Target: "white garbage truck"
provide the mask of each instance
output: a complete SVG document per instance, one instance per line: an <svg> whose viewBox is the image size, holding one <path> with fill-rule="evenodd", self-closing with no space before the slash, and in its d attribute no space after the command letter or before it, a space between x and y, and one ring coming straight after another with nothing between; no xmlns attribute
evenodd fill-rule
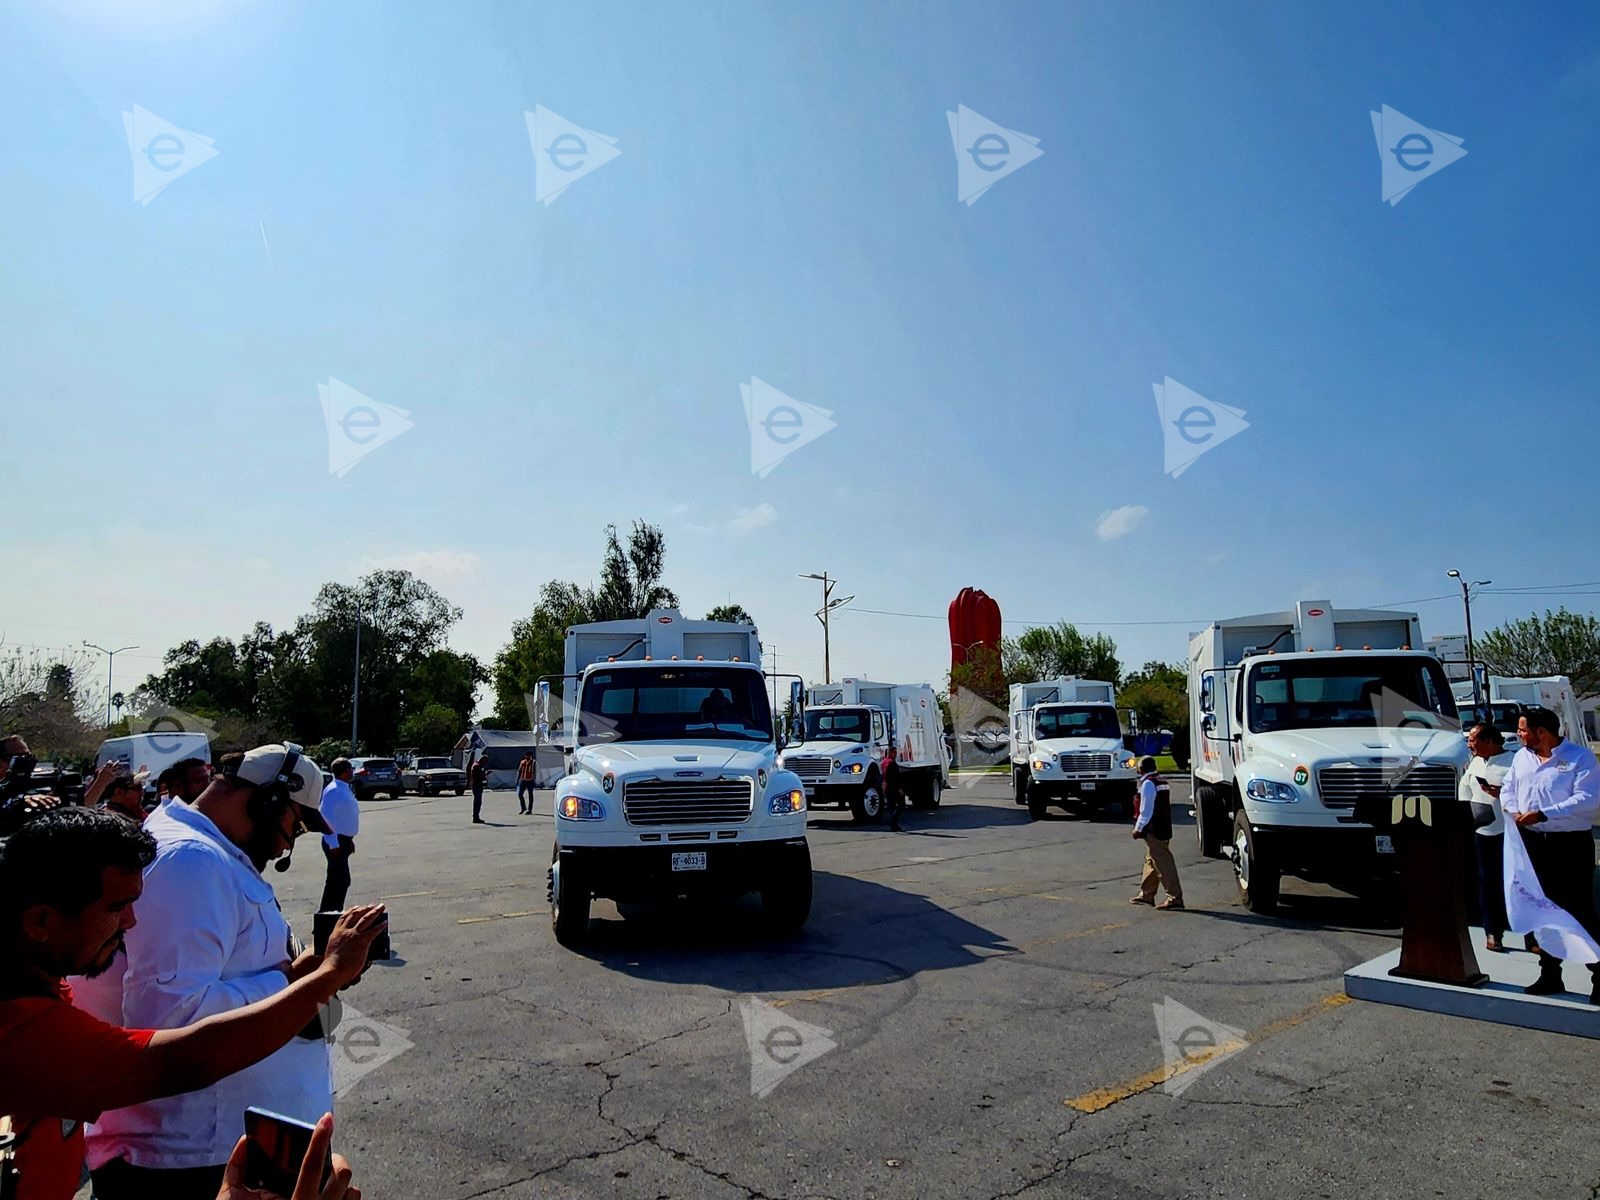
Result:
<svg viewBox="0 0 1600 1200"><path fill-rule="evenodd" d="M810 805L848 808L857 822L879 821L885 810L886 788L899 787L911 807L937 808L949 781L950 762L937 695L929 684L892 684L849 678L831 684L815 685L806 693L804 707L780 762L802 780Z"/></svg>
<svg viewBox="0 0 1600 1200"><path fill-rule="evenodd" d="M1469 758L1447 675L1438 659L1423 650L1418 616L1396 611L1334 608L1326 601L1300 601L1293 610L1219 620L1192 636L1189 652L1189 695L1195 823L1203 855L1232 858L1240 897L1253 913L1273 912L1284 873L1360 887L1394 879L1393 841L1357 819L1357 806L1389 801L1393 795L1426 796L1435 803L1455 801L1459 777Z"/></svg>
<svg viewBox="0 0 1600 1200"><path fill-rule="evenodd" d="M754 625L685 619L677 609L657 609L644 618L574 625L566 631L559 739L566 749L567 771L554 787L555 842L548 880L552 924L557 941L572 947L588 932L591 900L600 897L626 903L688 895L760 893L768 925L780 935L801 929L812 907L812 870L806 837L806 796L800 780L777 762L781 746L760 665L760 645ZM551 728L551 680L540 680L536 701L539 735L547 739Z"/></svg>
<svg viewBox="0 0 1600 1200"><path fill-rule="evenodd" d="M1009 696L1008 734L1015 801L1028 806L1031 818L1042 819L1052 804L1073 811L1095 812L1116 801L1130 809L1137 779L1124 746L1123 731L1115 700L1115 686L1109 682L1074 677L1011 685Z"/></svg>

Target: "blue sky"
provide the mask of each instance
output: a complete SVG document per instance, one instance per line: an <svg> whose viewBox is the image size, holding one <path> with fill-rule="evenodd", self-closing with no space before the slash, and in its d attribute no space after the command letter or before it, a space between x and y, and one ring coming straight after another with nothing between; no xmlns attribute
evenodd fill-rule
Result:
<svg viewBox="0 0 1600 1200"><path fill-rule="evenodd" d="M0 15L0 85L7 121L0 366L11 518L0 632L16 644L138 643L116 672L131 687L173 642L292 620L322 583L382 562L412 566L467 610L454 644L491 657L547 578L591 575L605 524L647 517L669 534L669 579L693 615L732 597L753 610L783 669L821 672L816 586L794 575L827 568L861 609L939 614L962 585L986 588L1009 619L1108 623L1128 662L1179 658L1196 623L1321 597L1348 606L1449 595L1449 566L1513 587L1600 579L1594 531L1600 20L1592 6L1155 4L322 5L221 0L19 0ZM856 612L834 622L834 671L940 682L948 654L942 623ZM1247 415L1249 429L1170 479L1151 384L1168 376ZM1388 206L1368 112L1384 105L1464 140L1467 155ZM944 113L961 105L1038 140L1044 155L964 205ZM738 388L755 377L832 414L838 427L757 478ZM331 377L410 414L415 427L334 477L317 389ZM540 105L616 140L620 155L544 206L524 112ZM121 114L137 106L214 141L218 154L140 205ZM1557 600L1485 594L1473 610L1479 628ZM1460 631L1458 602L1419 604L1428 633ZM1146 509L1124 537L1098 536L1102 514Z"/></svg>

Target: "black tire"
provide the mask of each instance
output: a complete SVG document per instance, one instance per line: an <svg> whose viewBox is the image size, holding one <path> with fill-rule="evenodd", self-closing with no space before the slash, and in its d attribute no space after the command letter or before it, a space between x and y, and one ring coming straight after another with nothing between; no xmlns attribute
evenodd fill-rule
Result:
<svg viewBox="0 0 1600 1200"><path fill-rule="evenodd" d="M872 774L861 789L850 801L850 807L854 820L859 823L876 822L882 819L885 809L884 795L878 775Z"/></svg>
<svg viewBox="0 0 1600 1200"><path fill-rule="evenodd" d="M1227 829L1227 818L1218 789L1206 784L1196 784L1194 795L1194 809L1198 843L1201 854L1205 857L1215 859L1224 857L1223 850L1224 840Z"/></svg>
<svg viewBox="0 0 1600 1200"><path fill-rule="evenodd" d="M570 857L562 863L558 847L553 853L548 886L552 930L558 943L572 949L584 941L588 932L592 894L574 859Z"/></svg>
<svg viewBox="0 0 1600 1200"><path fill-rule="evenodd" d="M924 807L931 809L938 809L942 802L942 794L944 787L944 782L937 770L929 779L925 789L924 798Z"/></svg>
<svg viewBox="0 0 1600 1200"><path fill-rule="evenodd" d="M459 797L465 795L465 788L459 788L455 790L455 795Z"/></svg>
<svg viewBox="0 0 1600 1200"><path fill-rule="evenodd" d="M793 936L799 933L808 919L812 904L813 886L811 863L808 846L802 845L787 847L775 858L766 874L760 889L763 907L763 922L770 935L782 937Z"/></svg>
<svg viewBox="0 0 1600 1200"><path fill-rule="evenodd" d="M1260 915L1269 915L1276 911L1281 883L1281 870L1252 828L1242 807L1234 816L1234 862L1236 882L1241 900L1250 912Z"/></svg>
<svg viewBox="0 0 1600 1200"><path fill-rule="evenodd" d="M1028 777L1021 768L1013 766L1014 801L1019 805L1028 803L1027 790Z"/></svg>
<svg viewBox="0 0 1600 1200"><path fill-rule="evenodd" d="M1036 821L1044 819L1049 807L1048 802L1041 789L1030 781L1026 785L1026 801L1031 819Z"/></svg>
<svg viewBox="0 0 1600 1200"><path fill-rule="evenodd" d="M424 785L419 788L419 793L425 797L431 797L437 794L436 793L435 789L429 786Z"/></svg>

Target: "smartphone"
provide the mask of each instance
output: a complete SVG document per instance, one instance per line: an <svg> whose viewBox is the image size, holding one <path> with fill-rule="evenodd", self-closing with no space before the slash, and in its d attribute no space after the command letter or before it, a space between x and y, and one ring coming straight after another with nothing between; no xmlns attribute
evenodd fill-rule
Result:
<svg viewBox="0 0 1600 1200"><path fill-rule="evenodd" d="M293 1195L301 1167L309 1151L314 1125L262 1109L252 1107L245 1110L244 1116L247 1145L244 1182L247 1187L266 1191L280 1197ZM322 1171L321 1187L326 1185L332 1170L331 1154Z"/></svg>
<svg viewBox="0 0 1600 1200"><path fill-rule="evenodd" d="M332 910L315 912L313 920L313 946L315 954L319 957L325 954L331 931L343 913ZM382 929L369 946L368 963L390 959L392 951L385 915Z"/></svg>

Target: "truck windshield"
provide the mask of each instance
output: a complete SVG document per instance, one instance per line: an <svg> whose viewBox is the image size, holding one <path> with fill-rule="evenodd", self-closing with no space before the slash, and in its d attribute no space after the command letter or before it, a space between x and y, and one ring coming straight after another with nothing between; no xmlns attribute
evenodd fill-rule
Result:
<svg viewBox="0 0 1600 1200"><path fill-rule="evenodd" d="M1248 676L1247 711L1248 729L1257 733L1295 729L1351 727L1415 727L1441 729L1456 729L1456 709L1441 667L1431 660L1410 657L1393 659L1305 660L1257 665Z"/></svg>
<svg viewBox="0 0 1600 1200"><path fill-rule="evenodd" d="M1042 739L1079 737L1090 738L1120 738L1122 734L1115 709L1108 706L1047 706L1037 710L1035 718L1035 738Z"/></svg>
<svg viewBox="0 0 1600 1200"><path fill-rule="evenodd" d="M619 741L720 739L746 741L772 741L771 711L761 677L755 670L662 665L596 672L584 685L581 696L578 741L581 745Z"/></svg>
<svg viewBox="0 0 1600 1200"><path fill-rule="evenodd" d="M867 711L859 709L845 710L809 709L804 714L803 741L834 740L867 744L870 740L870 717Z"/></svg>

